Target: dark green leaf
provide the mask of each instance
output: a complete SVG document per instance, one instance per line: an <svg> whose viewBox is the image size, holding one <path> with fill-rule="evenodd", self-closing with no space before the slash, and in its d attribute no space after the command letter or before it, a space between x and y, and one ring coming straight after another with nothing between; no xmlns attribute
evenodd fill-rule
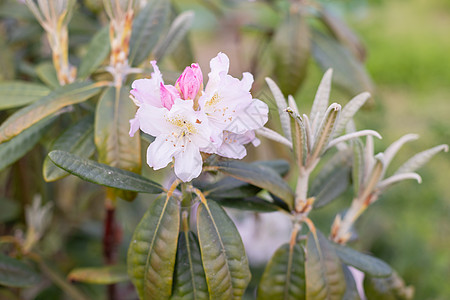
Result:
<svg viewBox="0 0 450 300"><path fill-rule="evenodd" d="M0 110L23 106L33 102L47 95L50 91L50 89L40 84L28 82L20 81L9 81L5 82L0 82Z"/></svg>
<svg viewBox="0 0 450 300"><path fill-rule="evenodd" d="M161 197L156 199L137 226L132 238L128 253L127 263L128 265L128 273L132 281L136 288L141 299L156 299L160 300L169 299L171 294L176 256L180 218L180 208L175 198L169 197Z"/></svg>
<svg viewBox="0 0 450 300"><path fill-rule="evenodd" d="M56 71L52 63L50 62L46 62L39 64L36 68L36 73L40 80L46 84L48 86L53 89L57 89L61 86L57 77Z"/></svg>
<svg viewBox="0 0 450 300"><path fill-rule="evenodd" d="M40 276L27 264L22 261L15 259L0 253L0 284L12 287L25 287L37 284L40 280Z"/></svg>
<svg viewBox="0 0 450 300"><path fill-rule="evenodd" d="M44 134L48 126L56 119L53 117L48 117L45 119L40 121L33 126L25 130L8 141L4 142L0 144L0 170L1 170L15 162L32 149L39 141Z"/></svg>
<svg viewBox="0 0 450 300"><path fill-rule="evenodd" d="M284 244L274 254L266 267L259 284L257 300L298 300L305 299L306 295L305 278L305 261L304 252L300 244L296 244L292 247L288 244Z"/></svg>
<svg viewBox="0 0 450 300"><path fill-rule="evenodd" d="M343 269L345 278L346 286L346 290L344 295L342 299L345 300L361 300L360 296L359 295L354 277L349 268L345 265L343 265Z"/></svg>
<svg viewBox="0 0 450 300"><path fill-rule="evenodd" d="M238 231L223 209L213 201L209 201L208 205L200 204L197 215L197 227L201 253L203 265L210 295L210 299L220 300L241 299L247 286L250 281L251 275L244 247Z"/></svg>
<svg viewBox="0 0 450 300"><path fill-rule="evenodd" d="M242 210L246 210L262 212L270 212L278 210L280 207L274 203L268 201L262 198L256 196L241 198L213 198L209 195L208 199L212 199L218 203L222 206L240 209Z"/></svg>
<svg viewBox="0 0 450 300"><path fill-rule="evenodd" d="M309 233L307 242L305 270L306 272L306 282L307 300L341 300L345 292L345 279L342 267L342 264L333 247L320 231L317 231L317 241L312 233Z"/></svg>
<svg viewBox="0 0 450 300"><path fill-rule="evenodd" d="M107 57L110 52L109 27L110 26L106 26L96 33L92 39L87 49L86 54L83 58L77 74L79 78L86 78L96 70L102 63Z"/></svg>
<svg viewBox="0 0 450 300"><path fill-rule="evenodd" d="M21 212L21 205L16 201L7 198L1 197L0 198L0 223L5 223L13 220L19 217L19 216Z"/></svg>
<svg viewBox="0 0 450 300"><path fill-rule="evenodd" d="M219 171L243 181L267 190L277 196L285 202L286 202L289 207L293 207L294 194L288 184L273 170L266 167L257 166L239 161L222 161L215 164L218 168Z"/></svg>
<svg viewBox="0 0 450 300"><path fill-rule="evenodd" d="M350 184L350 177L352 157L352 151L348 150L344 150L337 153L329 160L312 182L309 192L309 197L315 197L314 207L317 208L324 206L342 194L347 189Z"/></svg>
<svg viewBox="0 0 450 300"><path fill-rule="evenodd" d="M133 23L132 34L130 42L130 52L129 61L131 65L136 66L142 63L146 59L147 59L153 49L157 43L160 35L165 25L169 12L170 2L165 0L152 0L142 9L136 18Z"/></svg>
<svg viewBox="0 0 450 300"><path fill-rule="evenodd" d="M392 270L390 266L381 260L372 256L361 253L355 250L348 247L335 244L333 244L340 259L346 264L355 267L363 272L375 277L386 277L392 274Z"/></svg>
<svg viewBox="0 0 450 300"><path fill-rule="evenodd" d="M308 62L310 55L310 34L308 24L301 8L295 7L287 17L283 24L279 28L274 38L273 43L275 66L275 74L278 80L278 83L282 91L286 94L290 94L294 95L304 80L307 70Z"/></svg>
<svg viewBox="0 0 450 300"><path fill-rule="evenodd" d="M141 167L141 157L140 138L137 133L133 138L129 134L129 120L134 117L136 110L134 103L129 98L129 89L124 87L118 90L114 87L110 87L105 90L98 103L96 111L95 124L95 142L99 156L99 162L132 172L136 173L140 173ZM127 200L133 200L136 195L128 193L119 192L119 196Z"/></svg>
<svg viewBox="0 0 450 300"><path fill-rule="evenodd" d="M288 161L281 159L277 159L279 160L266 160L253 162L252 164L257 165L261 167L267 167L273 170L279 174L280 176L284 176L289 172L290 168L290 164Z"/></svg>
<svg viewBox="0 0 450 300"><path fill-rule="evenodd" d="M373 92L373 84L363 65L354 58L349 51L338 43L335 39L324 34L318 31L313 31L312 40L312 54L319 66L324 70L331 68L333 68L334 72L333 81L350 94L354 95L364 91Z"/></svg>
<svg viewBox="0 0 450 300"><path fill-rule="evenodd" d="M65 131L55 142L50 150L60 150L72 153L81 157L88 158L93 155L95 151L95 147L93 135L93 116L89 115ZM69 175L69 174L54 164L47 155L44 161L43 168L43 173L44 179L48 182L54 181Z"/></svg>
<svg viewBox="0 0 450 300"><path fill-rule="evenodd" d="M56 150L49 153L50 159L58 166L68 172L79 177L83 180L105 186L130 191L155 194L160 193L164 190L160 185L144 177L134 173L113 167L77 156L73 154L58 150Z"/></svg>
<svg viewBox="0 0 450 300"><path fill-rule="evenodd" d="M130 280L127 273L127 267L124 265L112 265L110 266L97 267L87 268L78 268L73 270L69 273L68 278L71 281L75 281L93 284L103 284L101 285L112 284Z"/></svg>
<svg viewBox="0 0 450 300"><path fill-rule="evenodd" d="M386 278L380 278L368 276L365 276L363 284L364 285L364 289L367 299L372 300L410 300L414 298L414 287L410 286L406 286L402 278L394 271L391 276Z"/></svg>
<svg viewBox="0 0 450 300"><path fill-rule="evenodd" d="M191 299L196 300L209 299L208 290L202 263L199 246L197 238L193 232L181 232L179 238L174 277L173 290L171 300L186 300Z"/></svg>
<svg viewBox="0 0 450 300"><path fill-rule="evenodd" d="M92 84L87 82L83 83L76 82L71 84L66 85L52 92L48 95L35 102L30 105L19 110L9 117L0 127L0 143L7 141L33 125L39 121L55 113L61 109L67 106L85 101L99 92L101 88L101 84L97 83Z"/></svg>

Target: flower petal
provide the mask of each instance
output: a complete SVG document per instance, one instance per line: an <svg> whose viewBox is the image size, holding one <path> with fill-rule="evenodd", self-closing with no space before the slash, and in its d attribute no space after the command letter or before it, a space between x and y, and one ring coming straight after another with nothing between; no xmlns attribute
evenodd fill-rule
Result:
<svg viewBox="0 0 450 300"><path fill-rule="evenodd" d="M174 155L180 150L177 146L173 144L173 142L169 140L170 135L159 135L150 145L147 150L147 164L155 170L157 170L165 167L171 162Z"/></svg>
<svg viewBox="0 0 450 300"><path fill-rule="evenodd" d="M199 176L202 170L202 166L203 162L199 149L194 143L187 142L184 147L183 151L178 152L175 156L175 161L174 168L176 176L184 182L188 182L195 178Z"/></svg>
<svg viewBox="0 0 450 300"><path fill-rule="evenodd" d="M160 108L150 105L143 104L138 110L136 114L139 121L141 130L148 134L156 137L162 133L168 133L171 131L171 127L169 123L168 125L166 114L167 115L168 111L165 107Z"/></svg>
<svg viewBox="0 0 450 300"><path fill-rule="evenodd" d="M140 126L140 123L137 114L136 115L134 119L129 120L130 124L130 129L129 134L132 138L133 137L135 133L139 130Z"/></svg>

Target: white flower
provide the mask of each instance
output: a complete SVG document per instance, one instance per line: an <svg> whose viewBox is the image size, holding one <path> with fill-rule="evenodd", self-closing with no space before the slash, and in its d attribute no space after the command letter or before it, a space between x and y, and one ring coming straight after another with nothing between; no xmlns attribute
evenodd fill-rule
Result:
<svg viewBox="0 0 450 300"><path fill-rule="evenodd" d="M174 170L177 177L186 182L198 177L202 169L202 159L199 148L207 146L210 142L209 138L211 134L207 119L203 112L193 110L193 100L186 100L176 99L170 110L164 107L156 107L151 105L143 104L137 112L137 117L140 123L140 127L142 131L156 137L155 141L149 146L147 153L147 164L156 170L166 167L174 158Z"/></svg>

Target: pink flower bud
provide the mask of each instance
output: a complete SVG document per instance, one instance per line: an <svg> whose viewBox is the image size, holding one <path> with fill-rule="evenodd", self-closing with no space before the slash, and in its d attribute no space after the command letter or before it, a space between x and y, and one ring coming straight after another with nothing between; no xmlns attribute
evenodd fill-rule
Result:
<svg viewBox="0 0 450 300"><path fill-rule="evenodd" d="M201 91L203 82L203 78L201 70L197 63L193 63L190 67L186 67L181 75L176 82L176 86L179 90L181 94L182 99L186 100L191 99L189 100L194 100L199 92Z"/></svg>
<svg viewBox="0 0 450 300"><path fill-rule="evenodd" d="M165 107L170 110L176 98L180 98L178 92L174 86L170 85L164 85L161 81L160 85L160 89L161 103L163 107Z"/></svg>

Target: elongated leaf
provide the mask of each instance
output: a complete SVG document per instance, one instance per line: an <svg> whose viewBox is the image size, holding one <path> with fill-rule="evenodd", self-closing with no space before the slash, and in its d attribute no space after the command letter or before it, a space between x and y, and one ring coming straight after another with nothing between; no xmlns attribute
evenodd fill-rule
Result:
<svg viewBox="0 0 450 300"><path fill-rule="evenodd" d="M373 136L377 137L378 139L382 139L381 135L377 132L373 130L360 130L362 131L351 132L333 139L329 142L325 150L326 151L329 149L338 145L341 143L355 139L361 137L370 135Z"/></svg>
<svg viewBox="0 0 450 300"><path fill-rule="evenodd" d="M386 277L392 275L392 270L390 266L381 260L372 256L364 254L348 247L332 243L336 250L336 252L339 257L345 264L350 265L372 276L377 277Z"/></svg>
<svg viewBox="0 0 450 300"><path fill-rule="evenodd" d="M176 255L178 238L178 232L180 220L180 208L175 198L169 197L160 197L154 201L137 226L132 238L127 257L128 273L132 281L136 288L141 299L169 299L172 291L172 287Z"/></svg>
<svg viewBox="0 0 450 300"><path fill-rule="evenodd" d="M48 86L53 89L57 89L61 86L58 80L55 68L51 62L46 62L39 64L36 68L36 73L40 80L46 84Z"/></svg>
<svg viewBox="0 0 450 300"><path fill-rule="evenodd" d="M447 144L443 144L421 152L415 155L402 165L396 172L396 174L399 174L413 172L418 169L420 168L428 162L433 156L442 151L447 152L449 148Z"/></svg>
<svg viewBox="0 0 450 300"><path fill-rule="evenodd" d="M90 98L99 92L103 84L97 83L92 84L87 82L83 83L76 82L71 84L66 85L52 92L48 95L35 102L30 105L19 110L9 117L0 127L0 143L7 141L33 125L39 121L53 114L62 108L71 105L82 102Z"/></svg>
<svg viewBox="0 0 450 300"><path fill-rule="evenodd" d="M342 299L345 300L361 300L360 296L358 292L355 280L352 273L349 268L345 265L343 265L344 277L345 275L346 288L345 293Z"/></svg>
<svg viewBox="0 0 450 300"><path fill-rule="evenodd" d="M292 142L291 132L290 119L288 114L286 111L287 106L287 102L282 92L275 82L271 79L266 77L266 81L274 97L278 110L281 125L284 135L289 141L290 142Z"/></svg>
<svg viewBox="0 0 450 300"><path fill-rule="evenodd" d="M365 162L365 156L364 145L360 139L356 139L354 140L353 141L353 157L352 176L352 180L354 195L358 195L360 187L364 178Z"/></svg>
<svg viewBox="0 0 450 300"><path fill-rule="evenodd" d="M50 150L60 150L75 154L84 158L88 158L94 154L95 150L93 131L93 116L87 116L64 132L55 142ZM44 159L43 170L43 175L45 180L48 182L58 180L70 174L55 165L48 156Z"/></svg>
<svg viewBox="0 0 450 300"><path fill-rule="evenodd" d="M308 156L308 143L306 133L306 129L303 121L300 116L291 109L287 109L287 111L291 117L291 128L293 128L292 142L296 158L299 165L305 165L307 154Z"/></svg>
<svg viewBox="0 0 450 300"><path fill-rule="evenodd" d="M341 108L340 104L333 103L329 107L323 117L320 124L315 133L314 140L314 144L313 144L311 153L310 160L313 161L319 157L325 151L328 144L332 136Z"/></svg>
<svg viewBox="0 0 450 300"><path fill-rule="evenodd" d="M222 208L213 201L209 201L207 206L201 204L198 209L197 218L197 228L203 265L206 277L210 299L220 300L241 299L247 286L250 281L251 275L244 247L238 231L233 223L226 214Z"/></svg>
<svg viewBox="0 0 450 300"><path fill-rule="evenodd" d="M323 235L320 231L317 231L317 241L312 233L308 235L305 267L306 275L306 292L308 300L320 300L324 299L329 300L341 300L345 292L345 279L342 267L342 264L337 255L334 248Z"/></svg>
<svg viewBox="0 0 450 300"><path fill-rule="evenodd" d="M138 134L133 137L129 137L129 120L133 118L136 110L135 106L129 98L129 90L123 86L119 91L114 87L108 87L98 102L95 119L95 143L97 147L99 155L99 162L132 172L139 173L141 168L141 160L140 139ZM118 195L127 200L133 200L135 195L120 192Z"/></svg>
<svg viewBox="0 0 450 300"><path fill-rule="evenodd" d="M225 161L223 162L218 162L216 165L219 171L243 181L267 190L282 199L289 207L293 207L294 194L289 186L276 172L268 168L264 168L237 161Z"/></svg>
<svg viewBox="0 0 450 300"><path fill-rule="evenodd" d="M5 223L13 220L19 217L21 213L21 207L20 202L9 199L8 198L0 197L0 208L1 206L0 215L0 223Z"/></svg>
<svg viewBox="0 0 450 300"><path fill-rule="evenodd" d="M261 189L258 187L249 184L243 181L230 177L226 177L212 184L206 186L204 189L207 193L209 197L214 198L240 198L253 196L257 194Z"/></svg>
<svg viewBox="0 0 450 300"><path fill-rule="evenodd" d="M292 247L288 244L284 244L274 254L265 269L258 288L257 300L298 300L305 299L306 295L305 278L305 259L302 247L298 244L296 244Z"/></svg>
<svg viewBox="0 0 450 300"><path fill-rule="evenodd" d="M308 25L303 11L300 7L298 10L292 9L290 13L278 29L273 40L273 48L275 64L275 74L278 80L278 84L283 92L294 95L305 79L307 70L308 62L310 55L310 34Z"/></svg>
<svg viewBox="0 0 450 300"><path fill-rule="evenodd" d="M256 133L259 135L272 140L278 142L287 146L290 148L292 148L292 142L280 134L268 128L264 127L261 128L256 130Z"/></svg>
<svg viewBox="0 0 450 300"><path fill-rule="evenodd" d="M0 253L0 284L3 285L13 287L25 287L33 285L39 283L40 277L30 266L22 261L15 259Z"/></svg>
<svg viewBox="0 0 450 300"><path fill-rule="evenodd" d="M82 158L76 155L66 152L58 150L55 150L49 153L50 159L58 166L68 172L86 181L105 186L130 191L155 194L163 192L163 188L158 184L144 177L134 173L113 167L90 160Z"/></svg>
<svg viewBox="0 0 450 300"><path fill-rule="evenodd" d="M172 23L168 33L165 37L156 47L154 51L154 56L157 61L161 60L164 56L170 55L183 39L191 28L194 18L194 11L185 11L177 16Z"/></svg>
<svg viewBox="0 0 450 300"><path fill-rule="evenodd" d="M201 255L197 238L193 232L181 232L179 238L174 277L173 290L171 300L196 300L209 299L208 289L201 259Z"/></svg>
<svg viewBox="0 0 450 300"><path fill-rule="evenodd" d="M170 2L165 0L153 0L148 2L146 6L142 9L136 18L133 23L132 34L130 42L130 52L129 61L131 65L136 66L142 63L148 57L158 41L160 35L163 30L167 18L169 13Z"/></svg>
<svg viewBox="0 0 450 300"><path fill-rule="evenodd" d="M309 197L315 197L314 207L317 208L324 206L342 194L347 189L350 184L350 178L352 162L352 152L349 150L345 150L337 153L333 156L321 170L312 183L309 192Z"/></svg>
<svg viewBox="0 0 450 300"><path fill-rule="evenodd" d="M363 284L364 284L364 288L367 299L374 300L410 300L414 298L414 287L410 286L406 286L402 278L394 271L391 276L386 278L379 278L375 277L365 276Z"/></svg>
<svg viewBox="0 0 450 300"><path fill-rule="evenodd" d="M384 175L388 166L398 152L405 143L419 139L419 135L415 134L406 134L393 143L383 152L384 156L384 165L385 167L383 171L383 175ZM415 170L410 170L413 171Z"/></svg>
<svg viewBox="0 0 450 300"><path fill-rule="evenodd" d="M334 72L333 81L351 95L353 95L367 91L372 93L373 89L373 84L370 77L361 63L355 59L349 51L341 45L333 38L322 33L317 30L313 30L312 39L312 55L320 67L324 70L331 68L333 68Z"/></svg>
<svg viewBox="0 0 450 300"><path fill-rule="evenodd" d="M68 278L71 281L75 281L93 284L112 284L122 282L130 280L129 279L126 266L122 265L113 265L109 266L86 268L78 268L73 270L69 273Z"/></svg>
<svg viewBox="0 0 450 300"><path fill-rule="evenodd" d="M43 85L35 83L20 81L9 81L5 82L0 82L0 110L23 106L33 102L47 95L50 91L50 89Z"/></svg>
<svg viewBox="0 0 450 300"><path fill-rule="evenodd" d="M45 119L40 121L33 126L25 130L21 133L8 141L0 144L0 170L2 170L6 167L14 163L24 155L30 151L39 141L44 134L49 125L56 119L53 117L49 117Z"/></svg>
<svg viewBox="0 0 450 300"><path fill-rule="evenodd" d="M345 24L345 22L333 14L325 8L321 6L319 18L324 23L336 39L346 46L359 61L364 62L366 55L366 51L364 46L359 39L352 29Z"/></svg>
<svg viewBox="0 0 450 300"><path fill-rule="evenodd" d="M337 122L334 134L335 137L341 134L344 130L348 122L352 119L355 114L364 104L370 97L370 93L365 92L356 96L352 99L344 106L342 110L338 121Z"/></svg>
<svg viewBox="0 0 450 300"><path fill-rule="evenodd" d="M328 106L331 89L331 82L333 73L333 69L328 69L323 76L317 90L313 103L311 110L310 117L312 129L315 131L319 125L324 116Z"/></svg>
<svg viewBox="0 0 450 300"><path fill-rule="evenodd" d="M102 63L107 57L111 50L109 36L109 26L105 26L94 35L87 49L86 54L83 58L79 68L77 74L79 78L86 78L96 70Z"/></svg>
<svg viewBox="0 0 450 300"><path fill-rule="evenodd" d="M222 206L244 210L254 211L259 212L271 212L276 211L283 207L279 206L274 202L270 202L262 198L255 196L246 197L240 198L214 198L211 196L209 196L208 199L214 200Z"/></svg>

